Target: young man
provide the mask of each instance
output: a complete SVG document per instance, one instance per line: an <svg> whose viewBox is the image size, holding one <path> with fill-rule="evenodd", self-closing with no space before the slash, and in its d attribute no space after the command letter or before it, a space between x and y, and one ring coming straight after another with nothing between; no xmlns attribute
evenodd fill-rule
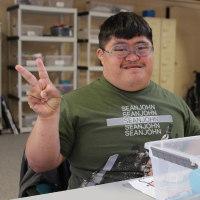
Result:
<svg viewBox="0 0 200 200"><path fill-rule="evenodd" d="M162 88L150 80L153 69L153 53L152 30L144 19L134 13L128 13L122 12L107 19L100 28L99 41L99 46L97 54L103 65L103 74L102 78L96 80L91 84L71 92L61 97L60 93L51 82L41 60L37 60L37 64L39 72L40 80L37 80L32 74L22 67L17 64L16 68L29 83L33 86L29 92L28 103L33 110L38 114L38 118L27 142L26 149L26 155L29 163L33 170L37 172L50 170L57 167L61 162L67 158L70 163L72 175L69 184L69 188L83 187L144 176L148 174L149 169L146 165L149 159L148 152L144 150L144 143L153 140L160 140L166 133L167 128L173 126L170 134L171 138L189 136L200 134L200 127L198 122L183 100L178 96Z"/></svg>

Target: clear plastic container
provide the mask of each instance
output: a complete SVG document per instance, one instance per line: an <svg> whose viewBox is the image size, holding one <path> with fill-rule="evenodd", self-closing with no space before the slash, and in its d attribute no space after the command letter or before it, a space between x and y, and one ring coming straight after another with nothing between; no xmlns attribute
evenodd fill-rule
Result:
<svg viewBox="0 0 200 200"><path fill-rule="evenodd" d="M124 5L118 4L114 4L113 7L113 13L126 12L133 12L134 10L134 6L130 5Z"/></svg>
<svg viewBox="0 0 200 200"><path fill-rule="evenodd" d="M88 38L88 29L79 29L78 35L78 39L84 39ZM91 29L90 38L93 39L98 39L98 37L100 30L96 29Z"/></svg>
<svg viewBox="0 0 200 200"><path fill-rule="evenodd" d="M56 88L60 91L61 95L63 95L73 90L73 84L54 84Z"/></svg>
<svg viewBox="0 0 200 200"><path fill-rule="evenodd" d="M15 4L21 4L34 5L43 6L44 4L44 0L14 0Z"/></svg>
<svg viewBox="0 0 200 200"><path fill-rule="evenodd" d="M70 55L49 55L45 56L45 66L71 66L72 56Z"/></svg>
<svg viewBox="0 0 200 200"><path fill-rule="evenodd" d="M199 187L200 183L200 150L199 146L200 142L200 136L193 136L191 137L187 137L174 139L164 140L149 142L145 143L145 148L149 150L153 171L153 175L157 200L166 199L188 199L189 197L188 195L192 195L190 197L197 197L191 199L200 199L200 191Z"/></svg>
<svg viewBox="0 0 200 200"><path fill-rule="evenodd" d="M21 95L23 96L27 96L29 94L29 90L30 90L32 86L28 84L24 84L26 85L21 85L21 93L22 91ZM15 94L17 97L18 93L18 85L14 85L15 89Z"/></svg>
<svg viewBox="0 0 200 200"><path fill-rule="evenodd" d="M35 123L38 115L35 113L29 113L31 114L26 114L22 115L22 122L24 127L30 127L34 126Z"/></svg>
<svg viewBox="0 0 200 200"><path fill-rule="evenodd" d="M22 54L21 61L21 65L24 66L37 66L36 61L37 58L40 58L43 62L44 58L40 53L37 54ZM18 56L16 56L16 64L19 64L18 60Z"/></svg>
<svg viewBox="0 0 200 200"><path fill-rule="evenodd" d="M60 26L56 26L58 27L51 27L51 35L54 36L60 36L58 37L63 36L67 36L72 37L73 31L73 27L71 26L62 26L64 27Z"/></svg>
<svg viewBox="0 0 200 200"><path fill-rule="evenodd" d="M48 0L48 6L53 7L68 8L72 8L73 6L73 0Z"/></svg>
<svg viewBox="0 0 200 200"><path fill-rule="evenodd" d="M21 25L21 35L26 36L42 36L43 34L43 28L44 28L43 26L27 25ZM13 36L17 36L18 34L18 25L13 25Z"/></svg>
<svg viewBox="0 0 200 200"><path fill-rule="evenodd" d="M94 1L89 1L87 2L86 3L86 7L87 11L94 11L105 12L112 13L113 5L112 3L106 3Z"/></svg>

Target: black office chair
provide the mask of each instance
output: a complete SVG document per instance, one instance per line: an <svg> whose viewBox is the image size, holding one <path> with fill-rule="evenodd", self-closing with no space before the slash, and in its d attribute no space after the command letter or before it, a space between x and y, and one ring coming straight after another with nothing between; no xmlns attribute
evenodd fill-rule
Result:
<svg viewBox="0 0 200 200"><path fill-rule="evenodd" d="M67 190L68 185L68 181L71 175L69 162L66 160L62 162L60 166L53 170L45 172L39 173L34 172L30 167L26 158L25 151L24 151L21 165L20 178L20 182L19 193L18 198L24 197L38 195L43 194L60 191Z"/></svg>

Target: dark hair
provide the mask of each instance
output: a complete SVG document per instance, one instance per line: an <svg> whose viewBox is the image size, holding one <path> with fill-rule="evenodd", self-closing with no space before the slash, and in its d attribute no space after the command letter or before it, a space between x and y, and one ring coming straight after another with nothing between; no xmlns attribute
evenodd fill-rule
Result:
<svg viewBox="0 0 200 200"><path fill-rule="evenodd" d="M106 44L110 41L111 37L113 36L117 38L130 39L136 36L146 36L148 40L149 39L153 46L152 35L152 30L148 24L143 17L140 16L133 12L121 12L119 13L114 15L110 17L100 26L99 41L99 47L104 48Z"/></svg>

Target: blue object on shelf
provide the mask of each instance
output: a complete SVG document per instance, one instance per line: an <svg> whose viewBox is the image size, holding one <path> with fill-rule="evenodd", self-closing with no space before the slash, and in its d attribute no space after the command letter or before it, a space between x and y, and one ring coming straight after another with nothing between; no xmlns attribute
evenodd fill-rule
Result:
<svg viewBox="0 0 200 200"><path fill-rule="evenodd" d="M70 81L68 80L62 80L61 79L60 84L70 84Z"/></svg>
<svg viewBox="0 0 200 200"><path fill-rule="evenodd" d="M155 17L155 11L153 10L145 10L142 12L142 16L145 17Z"/></svg>

